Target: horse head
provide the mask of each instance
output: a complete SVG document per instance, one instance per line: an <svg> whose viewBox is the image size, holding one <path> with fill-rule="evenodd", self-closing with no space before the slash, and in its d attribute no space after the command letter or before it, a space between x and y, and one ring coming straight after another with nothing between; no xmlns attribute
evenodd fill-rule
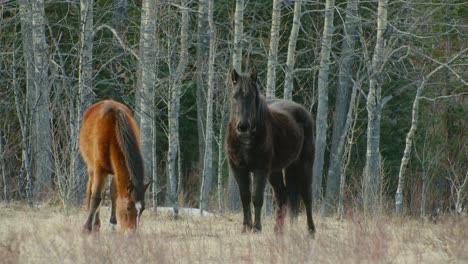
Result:
<svg viewBox="0 0 468 264"><path fill-rule="evenodd" d="M231 93L231 122L233 122L237 134L241 136L248 136L256 130L257 114L259 105L260 95L257 83L257 74L255 69L253 69L247 74L239 74L236 70L232 70L231 77L232 88Z"/></svg>
<svg viewBox="0 0 468 264"><path fill-rule="evenodd" d="M143 195L136 195L137 191L134 185L129 181L126 194L123 195L117 198L117 220L121 227L123 232L130 231L135 231L139 228L141 216L145 208L144 194L151 183L146 184L143 188Z"/></svg>

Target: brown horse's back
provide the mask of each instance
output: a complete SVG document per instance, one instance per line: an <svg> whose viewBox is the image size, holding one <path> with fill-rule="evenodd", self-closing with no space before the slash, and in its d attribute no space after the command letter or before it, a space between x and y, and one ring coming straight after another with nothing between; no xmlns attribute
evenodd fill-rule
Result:
<svg viewBox="0 0 468 264"><path fill-rule="evenodd" d="M114 109L122 109L126 114L131 115L130 110L124 105L112 100L106 100L96 103L87 109L84 114L82 127L80 131L80 150L84 160L88 166L99 167L105 170L107 174L113 174L111 158L115 156L121 156L118 149L118 145L115 131L116 127L116 118ZM138 137L138 129L133 129L137 137ZM122 157L115 157L119 159Z"/></svg>

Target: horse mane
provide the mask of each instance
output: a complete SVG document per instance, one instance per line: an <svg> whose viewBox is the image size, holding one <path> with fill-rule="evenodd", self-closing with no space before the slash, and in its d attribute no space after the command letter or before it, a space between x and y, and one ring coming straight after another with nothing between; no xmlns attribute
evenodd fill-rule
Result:
<svg viewBox="0 0 468 264"><path fill-rule="evenodd" d="M135 134L130 122L127 117L127 113L122 109L113 105L109 104L110 107L105 107L103 110L104 114L112 109L115 114L117 141L125 158L126 164L129 170L130 179L129 182L129 190L135 202L140 201L144 201L144 164L137 137Z"/></svg>

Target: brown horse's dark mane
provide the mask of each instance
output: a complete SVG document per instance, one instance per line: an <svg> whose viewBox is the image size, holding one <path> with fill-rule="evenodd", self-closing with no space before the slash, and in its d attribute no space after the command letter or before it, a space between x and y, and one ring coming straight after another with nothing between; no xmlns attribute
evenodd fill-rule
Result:
<svg viewBox="0 0 468 264"><path fill-rule="evenodd" d="M141 152L136 135L133 132L124 110L109 104L109 108L103 108L104 115L108 111L113 110L115 114L117 125L116 127L117 139L119 145L125 158L126 164L129 170L129 176L130 176L128 188L134 201L144 201L144 194L145 190L144 185L144 164Z"/></svg>

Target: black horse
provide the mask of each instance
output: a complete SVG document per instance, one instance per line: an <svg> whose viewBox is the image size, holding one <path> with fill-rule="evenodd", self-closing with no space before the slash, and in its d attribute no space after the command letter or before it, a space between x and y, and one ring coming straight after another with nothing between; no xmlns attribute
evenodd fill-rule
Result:
<svg viewBox="0 0 468 264"><path fill-rule="evenodd" d="M287 202L294 218L298 216L299 206L299 196L301 196L305 205L307 217L308 229L312 236L315 232L315 228L312 217L312 174L314 155L313 121L309 112L300 105L291 101L281 100L267 100L260 95L257 83L257 75L255 70L251 70L249 74L240 74L233 70L231 76L232 86L230 102L230 118L226 133L226 151L230 169L238 184L244 213L243 232L252 230L257 232L261 230L261 211L263 204L263 196L267 178L273 187L278 206L276 218L275 232L282 232ZM255 190L253 200L255 211L255 222L252 226L252 221L250 205L251 201L250 180L249 173L254 172Z"/></svg>

